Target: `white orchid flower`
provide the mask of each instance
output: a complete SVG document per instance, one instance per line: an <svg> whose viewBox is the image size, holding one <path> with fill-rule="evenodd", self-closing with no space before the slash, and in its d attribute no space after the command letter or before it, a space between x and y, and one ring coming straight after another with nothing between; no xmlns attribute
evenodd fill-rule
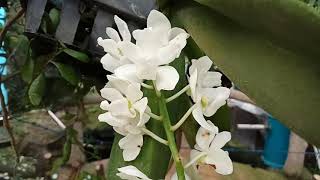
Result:
<svg viewBox="0 0 320 180"><path fill-rule="evenodd" d="M114 20L116 24L119 31L119 33L114 29L110 27L106 27L106 33L110 39L102 39L100 36L97 40L98 44L103 47L104 51L108 53L101 58L101 62L104 68L108 71L113 72L116 68L126 64L132 63L123 55L120 44L122 43L120 42L130 42L131 40L131 35L127 25L125 21L122 20L122 19L115 15ZM121 39L120 37L121 34Z"/></svg>
<svg viewBox="0 0 320 180"><path fill-rule="evenodd" d="M136 40L136 44L129 42L123 42L121 48L124 55L133 62L136 66L136 74L139 79L154 80L157 90L173 90L175 87L179 79L179 75L175 68L167 65L172 62L175 58L179 57L182 49L186 46L186 40L189 36L183 29L177 28L171 28L171 25L168 19L160 11L152 10L149 15L147 19L147 28L140 30L136 30L133 32L133 36Z"/></svg>
<svg viewBox="0 0 320 180"><path fill-rule="evenodd" d="M143 173L138 169L135 167L131 165L130 166L126 166L124 167L118 168L119 173L117 173L117 177L118 175L121 179L128 180L152 180L149 178Z"/></svg>
<svg viewBox="0 0 320 180"><path fill-rule="evenodd" d="M101 108L108 111L111 115L115 117L119 116L121 117L132 118L136 117L138 111L141 118L142 118L147 106L148 101L147 97L143 97L143 93L140 89L140 84L136 83L132 83L128 81L110 75L106 77L108 77L109 81L107 86L100 90L102 97L107 100L101 102ZM110 86L111 83L111 88Z"/></svg>
<svg viewBox="0 0 320 180"><path fill-rule="evenodd" d="M193 116L198 123L204 128L210 131L210 126L206 122L204 116L209 117L215 114L217 110L221 107L226 104L226 100L230 97L230 89L223 87L216 87L221 85L221 74L217 72L212 72L208 71L213 63L211 61L206 55L198 60L192 60L192 64L189 70L190 74L189 83L190 87L191 97L195 104L195 108L192 112Z"/></svg>
<svg viewBox="0 0 320 180"><path fill-rule="evenodd" d="M143 94L140 88L140 84L132 82L110 75L111 76L107 76L109 80L108 84L101 91L101 96L107 100L102 101L100 105L101 109L108 111L98 116L99 121L108 123L109 125L113 126L113 129L118 133L124 136L126 136L119 141L119 146L123 151L123 157L125 161L131 161L135 159L140 152L141 148L143 144L143 132L142 128L145 128L145 125L151 117L144 112L151 112L150 108L147 106L148 100L146 97L142 98Z"/></svg>
<svg viewBox="0 0 320 180"><path fill-rule="evenodd" d="M132 118L125 118L121 116L112 116L110 112L108 112L98 116L98 118L101 122L105 122L112 126L115 131L119 134L123 135L124 137L120 140L118 144L121 150L122 148L123 152L123 159L126 161L131 161L135 159L139 154L141 150L143 143L143 137L144 133L143 129L150 118L147 114L143 114L141 119L139 114L136 117ZM150 111L150 108L148 108L147 111Z"/></svg>
<svg viewBox="0 0 320 180"><path fill-rule="evenodd" d="M208 130L201 127L200 127L197 133L196 138L196 142L195 149L191 150L190 156L191 160L191 162L195 162L198 164L207 164L212 165L215 169L216 172L223 175L227 175L232 173L233 171L233 165L228 153L228 152L221 149L227 142L231 140L231 136L230 132L226 132L226 131L218 133L216 132L208 131ZM214 126L212 122L208 120L208 123L212 126Z"/></svg>

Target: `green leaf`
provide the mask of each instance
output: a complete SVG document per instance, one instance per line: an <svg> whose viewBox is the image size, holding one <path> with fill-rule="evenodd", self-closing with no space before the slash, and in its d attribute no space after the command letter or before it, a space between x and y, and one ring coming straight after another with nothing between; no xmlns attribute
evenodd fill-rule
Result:
<svg viewBox="0 0 320 180"><path fill-rule="evenodd" d="M29 88L28 94L30 101L33 105L39 105L41 101L44 94L45 88L45 78L43 74L40 74L31 84Z"/></svg>
<svg viewBox="0 0 320 180"><path fill-rule="evenodd" d="M7 45L9 46L8 48L12 49L12 52L14 52L14 57L17 59L21 60L22 62L26 60L27 60L28 55L29 51L30 43L28 38L24 35L20 35L16 37L13 37L15 36L10 37L10 40Z"/></svg>
<svg viewBox="0 0 320 180"><path fill-rule="evenodd" d="M49 17L51 22L51 26L50 28L52 32L55 32L59 24L60 20L60 11L58 9L54 8L52 8L49 12Z"/></svg>
<svg viewBox="0 0 320 180"><path fill-rule="evenodd" d="M320 39L319 33L320 31L320 14L317 9L299 0L240 0L236 1L220 0L195 0L198 2L209 7L218 12L228 17L242 25L260 33L267 39L288 49L316 57L319 57L320 53L319 49Z"/></svg>
<svg viewBox="0 0 320 180"><path fill-rule="evenodd" d="M77 85L79 81L79 78L77 74L73 68L71 66L57 62L52 62L57 68L62 78L63 78L71 84L73 85Z"/></svg>
<svg viewBox="0 0 320 180"><path fill-rule="evenodd" d="M21 70L21 74L23 81L25 81L27 83L31 83L31 82L33 79L34 62L34 61L29 54L28 57L25 63L22 67Z"/></svg>
<svg viewBox="0 0 320 180"><path fill-rule="evenodd" d="M299 51L294 51L290 48L286 49L282 44L271 43L269 39L265 39L264 34L245 27L224 16L217 13L207 7L192 2L192 4L186 4L181 8L173 12L197 44L238 87L254 100L263 108L309 142L316 145L320 145L320 140L318 137L318 132L320 112L318 108L320 105L320 98L319 93L320 85L319 81L320 77L319 69L320 65L319 56L313 58L305 55ZM311 41L309 34L302 33L305 41ZM316 35L314 40L319 44L317 40L320 36ZM319 23L317 19L313 20L315 25ZM288 33L296 30L291 29L287 29ZM312 48L307 42L304 46Z"/></svg>
<svg viewBox="0 0 320 180"><path fill-rule="evenodd" d="M70 49L64 49L63 51L67 54L78 60L82 62L89 62L89 58L87 54L77 51Z"/></svg>
<svg viewBox="0 0 320 180"><path fill-rule="evenodd" d="M51 171L51 173L55 173L59 168L67 163L70 158L72 145L72 137L73 139L72 130L74 129L70 128L67 128L66 131L66 142L64 144L63 148L62 157L57 158L53 163Z"/></svg>

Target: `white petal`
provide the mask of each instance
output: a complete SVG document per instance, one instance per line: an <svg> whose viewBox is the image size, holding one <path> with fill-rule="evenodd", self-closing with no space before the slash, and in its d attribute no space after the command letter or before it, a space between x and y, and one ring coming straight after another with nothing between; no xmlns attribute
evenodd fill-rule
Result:
<svg viewBox="0 0 320 180"><path fill-rule="evenodd" d="M109 102L107 100L103 100L100 104L100 107L102 110L106 110L107 111L109 106Z"/></svg>
<svg viewBox="0 0 320 180"><path fill-rule="evenodd" d="M205 150L209 149L209 146L212 141L217 133L218 133L218 129L212 122L208 120L207 123L216 131L210 131L201 127L199 129L196 135L196 142L199 147L203 150Z"/></svg>
<svg viewBox="0 0 320 180"><path fill-rule="evenodd" d="M216 127L212 127L204 118L203 114L202 113L201 107L199 104L198 107L192 111L192 114L194 118L199 124L199 125L205 129L207 129L209 131L214 132L216 131Z"/></svg>
<svg viewBox="0 0 320 180"><path fill-rule="evenodd" d="M170 66L162 66L157 68L156 85L157 90L173 90L178 82L179 80L179 75L176 69Z"/></svg>
<svg viewBox="0 0 320 180"><path fill-rule="evenodd" d="M144 60L143 53L141 49L136 45L131 42L122 42L118 44L120 45L119 46L124 56L125 56L133 62L136 63L142 63Z"/></svg>
<svg viewBox="0 0 320 180"><path fill-rule="evenodd" d="M226 131L224 131L219 133L214 137L214 138L211 145L210 144L210 149L221 149L224 145L225 147L225 144L231 140L231 133Z"/></svg>
<svg viewBox="0 0 320 180"><path fill-rule="evenodd" d="M192 65L190 66L189 71L190 74L194 72L195 69L197 69L198 73L201 74L203 72L207 72L210 68L212 66L212 62L209 58L208 56L204 56L202 57L197 60L193 59L192 61Z"/></svg>
<svg viewBox="0 0 320 180"><path fill-rule="evenodd" d="M120 119L118 119L113 116L112 116L110 112L105 112L107 113L100 114L98 117L98 119L100 122L104 122L110 125L111 126L118 126L118 127L123 125L123 121Z"/></svg>
<svg viewBox="0 0 320 180"><path fill-rule="evenodd" d="M145 64L138 64L137 67L137 74L138 78L146 80L156 80L157 72L157 67L156 65L144 63Z"/></svg>
<svg viewBox="0 0 320 180"><path fill-rule="evenodd" d="M139 112L140 120L143 118L143 115L147 107L148 101L147 97L146 97L142 98L142 99L138 101L133 104L134 109L138 111Z"/></svg>
<svg viewBox="0 0 320 180"><path fill-rule="evenodd" d="M118 144L121 149L123 149L123 157L125 161L131 161L135 159L139 154L142 146L143 144L143 137L140 133L140 135L136 135L128 134L128 135L121 139Z"/></svg>
<svg viewBox="0 0 320 180"><path fill-rule="evenodd" d="M213 151L210 151L207 157L206 158L206 162L207 164L211 164L215 166L215 171L220 174L224 175L228 175L232 173L233 171L233 165L231 160L227 152L226 152L221 149L217 149Z"/></svg>
<svg viewBox="0 0 320 180"><path fill-rule="evenodd" d="M135 135L129 134L123 138L119 141L119 147L123 149L128 148L132 148L140 146L142 146L143 142L143 137L140 133L140 135Z"/></svg>
<svg viewBox="0 0 320 180"><path fill-rule="evenodd" d="M148 16L147 21L147 26L148 28L151 27L155 29L160 29L167 32L171 29L171 25L170 22L166 16L160 12L156 10L152 10Z"/></svg>
<svg viewBox="0 0 320 180"><path fill-rule="evenodd" d="M151 28L146 28L142 30L137 30L133 31L133 36L135 37L136 41L136 45L143 50L144 57L149 58L155 55L159 49L160 48L168 44L167 35L167 34L161 31L156 31L155 29Z"/></svg>
<svg viewBox="0 0 320 180"><path fill-rule="evenodd" d="M117 42L121 41L120 37L118 33L115 29L108 27L106 29L106 33L108 36L108 37L112 39L116 42Z"/></svg>
<svg viewBox="0 0 320 180"><path fill-rule="evenodd" d="M112 39L102 39L100 36L97 41L99 45L103 47L104 51L111 54L112 56L116 56L118 54L117 49L117 43Z"/></svg>
<svg viewBox="0 0 320 180"><path fill-rule="evenodd" d="M124 174L126 174L134 177L138 177L142 179L143 180L152 180L149 178L143 173L138 169L135 167L131 165L130 166L126 166L124 167L118 168L118 171Z"/></svg>
<svg viewBox="0 0 320 180"><path fill-rule="evenodd" d="M144 114L143 112L142 117L140 113L139 121L137 125L138 127L142 127L150 120L150 116L145 113ZM147 106L145 111L147 112L151 112L151 109Z"/></svg>
<svg viewBox="0 0 320 180"><path fill-rule="evenodd" d="M126 180L139 180L137 177L131 176L124 173L117 173L116 175L120 177L121 179Z"/></svg>
<svg viewBox="0 0 320 180"><path fill-rule="evenodd" d="M130 84L126 90L125 94L127 98L132 104L139 100L143 97L143 93L140 89L140 86L136 84Z"/></svg>
<svg viewBox="0 0 320 180"><path fill-rule="evenodd" d="M124 127L122 126L116 127L118 126L114 126L113 128L115 132L121 135L126 136L128 133Z"/></svg>
<svg viewBox="0 0 320 180"><path fill-rule="evenodd" d="M114 88L104 88L100 90L101 96L109 101L113 101L118 100L123 98L122 94L116 89Z"/></svg>
<svg viewBox="0 0 320 180"><path fill-rule="evenodd" d="M217 87L219 88L214 88L215 92L211 94L210 95L210 99L214 99L213 100L209 100L209 105L205 108L204 115L208 117L209 117L216 113L217 110L221 107L226 104L226 100L229 98L230 94L230 89L223 87Z"/></svg>
<svg viewBox="0 0 320 180"><path fill-rule="evenodd" d="M158 59L157 64L160 65L168 64L175 60L175 59L179 57L182 50L185 46L187 42L186 40L189 36L188 34L184 33L185 34L180 34L172 40L169 43L169 44L163 47L158 50Z"/></svg>
<svg viewBox="0 0 320 180"><path fill-rule="evenodd" d="M128 149L124 149L123 152L123 157L124 161L132 161L136 159L136 158L139 154L141 150L141 148L137 147L133 147L135 148Z"/></svg>
<svg viewBox="0 0 320 180"><path fill-rule="evenodd" d="M111 75L107 75L107 78L109 81L107 84L121 92L123 94L125 94L125 92L128 87L131 83L127 80L122 79L118 77Z"/></svg>
<svg viewBox="0 0 320 180"><path fill-rule="evenodd" d="M178 35L182 33L186 33L187 34L185 30L181 28L175 27L171 29L170 28L169 35L169 40L171 40L178 36Z"/></svg>
<svg viewBox="0 0 320 180"><path fill-rule="evenodd" d="M131 124L126 125L125 130L126 128L126 130L129 134L138 135L142 134L141 128L137 126L137 122L139 121L135 120L134 121L134 122L129 123Z"/></svg>
<svg viewBox="0 0 320 180"><path fill-rule="evenodd" d="M134 64L127 64L123 65L119 67L114 70L115 76L121 78L121 79L125 79L131 82L141 82L141 80L137 77L136 73L137 75L136 65Z"/></svg>
<svg viewBox="0 0 320 180"><path fill-rule="evenodd" d="M197 77L197 69L195 69L195 71L190 74L189 82L191 94L191 97L195 103L198 101L197 92L196 93Z"/></svg>
<svg viewBox="0 0 320 180"><path fill-rule="evenodd" d="M115 15L114 18L115 22L122 37L123 41L129 41L130 43L131 39L131 35L127 25L125 21L122 20L122 19Z"/></svg>
<svg viewBox="0 0 320 180"><path fill-rule="evenodd" d="M221 86L221 82L222 82L221 80L222 74L218 72L207 72L206 74L205 72L203 79L201 80L202 84L202 87L205 87L209 88L214 87Z"/></svg>
<svg viewBox="0 0 320 180"><path fill-rule="evenodd" d="M115 101L113 101L111 102L108 108L112 115L115 116L124 116L130 118L135 117L135 115L136 115L134 111L130 111L128 104L129 105L128 99L123 98Z"/></svg>
<svg viewBox="0 0 320 180"><path fill-rule="evenodd" d="M111 72L114 72L115 69L120 66L120 61L109 54L107 54L102 57L100 62L102 63L104 69Z"/></svg>

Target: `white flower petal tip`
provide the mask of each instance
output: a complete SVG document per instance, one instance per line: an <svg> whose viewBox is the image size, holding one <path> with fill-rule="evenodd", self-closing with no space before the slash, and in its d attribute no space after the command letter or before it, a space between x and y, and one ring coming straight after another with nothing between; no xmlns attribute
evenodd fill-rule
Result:
<svg viewBox="0 0 320 180"><path fill-rule="evenodd" d="M197 107L197 108L192 111L192 114L194 118L202 128L206 129L208 131L213 132L217 132L218 130L219 129L215 126L207 122L204 117L200 106Z"/></svg>
<svg viewBox="0 0 320 180"><path fill-rule="evenodd" d="M157 69L156 84L157 91L158 90L173 90L178 82L179 80L179 75L176 69L170 66L162 66Z"/></svg>
<svg viewBox="0 0 320 180"><path fill-rule="evenodd" d="M116 15L114 16L114 20L118 28L120 34L121 34L123 41L127 41L130 42L131 40L131 35L126 22L124 21Z"/></svg>
<svg viewBox="0 0 320 180"><path fill-rule="evenodd" d="M147 176L134 166L130 165L131 166L127 166L119 168L118 169L119 173L117 173L117 177L118 175L121 179L128 180L139 180L137 179L146 180L151 180L151 179L147 177Z"/></svg>
<svg viewBox="0 0 320 180"><path fill-rule="evenodd" d="M143 136L140 134L136 135L132 134L128 134L128 135L124 137L120 140L118 144L119 144L120 149L123 149L123 155L124 161L131 161L136 159L136 158L139 154L141 150L143 143Z"/></svg>
<svg viewBox="0 0 320 180"><path fill-rule="evenodd" d="M171 177L171 180L178 180L178 176L176 171ZM185 180L191 180L191 179L185 172L184 176L185 174Z"/></svg>
<svg viewBox="0 0 320 180"><path fill-rule="evenodd" d="M171 28L171 24L167 17L162 13L156 10L152 10L149 14L147 18L147 27L149 28L151 27L156 29L160 29L168 32Z"/></svg>
<svg viewBox="0 0 320 180"><path fill-rule="evenodd" d="M114 40L116 42L120 42L121 41L120 37L118 33L115 29L108 27L106 29L106 33L109 37L110 38Z"/></svg>

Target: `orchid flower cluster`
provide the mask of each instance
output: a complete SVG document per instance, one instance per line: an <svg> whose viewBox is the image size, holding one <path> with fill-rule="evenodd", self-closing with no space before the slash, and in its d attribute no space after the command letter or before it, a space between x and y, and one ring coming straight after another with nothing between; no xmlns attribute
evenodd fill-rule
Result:
<svg viewBox="0 0 320 180"><path fill-rule="evenodd" d="M146 128L146 124L151 119L164 121L163 116L152 113L148 103L148 98L143 96L142 88L153 89L160 98L162 90L174 90L179 80L179 74L175 68L169 65L173 61L180 56L182 49L186 46L189 35L185 30L176 27L172 28L169 20L160 12L156 10L152 10L147 19L147 28L134 30L131 34L125 21L115 15L114 18L118 31L109 27L105 29L109 39L98 38L98 44L103 48L106 53L101 60L104 69L114 74L107 76L108 82L101 91L101 95L105 100L101 102L100 107L107 112L99 115L99 121L108 123L118 133L124 136L118 143L119 147L123 150L123 157L124 161L132 161L137 158L143 145L143 136L147 135L165 145L170 145L168 141L158 136ZM206 121L205 117L211 117L219 108L225 104L230 92L229 88L221 87L221 74L218 72L213 72L209 71L212 65L212 61L206 56L197 59L193 59L189 71L190 76L188 76L189 84L176 94L166 99L166 104L186 92L190 96L194 104L176 124L170 127L170 131L172 134L187 120L188 116L192 114L194 118L201 126L197 133L195 149L191 151L191 161L184 166L186 168L192 165L199 164L209 164L215 167L217 172L223 174L230 174L232 171L232 163L227 152L221 149L231 137L229 132L218 132L218 128L210 121ZM117 175L122 179L139 179L150 180L147 176L134 166L126 166L118 169L119 173ZM171 179L180 179L182 173L176 173ZM183 173L184 178L190 179L187 175ZM152 82L152 85L145 83L145 81ZM133 37L136 43L131 43Z"/></svg>

